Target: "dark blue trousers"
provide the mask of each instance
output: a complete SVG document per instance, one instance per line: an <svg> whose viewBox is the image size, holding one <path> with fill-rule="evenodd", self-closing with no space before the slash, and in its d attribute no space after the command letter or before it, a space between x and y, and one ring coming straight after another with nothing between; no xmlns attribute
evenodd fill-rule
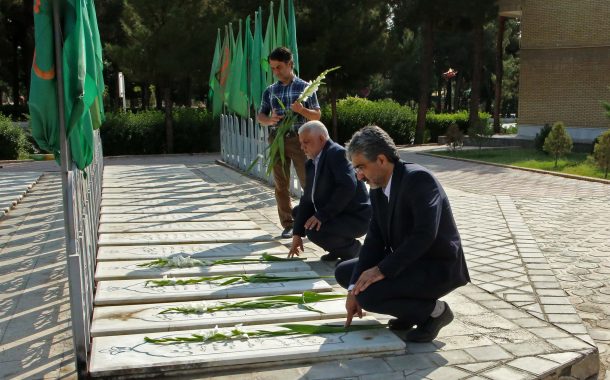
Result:
<svg viewBox="0 0 610 380"><path fill-rule="evenodd" d="M361 246L360 242L356 238L363 236L368 231L369 219L362 218L347 214L340 215L323 223L319 231L313 230L305 230L305 234L309 240L332 255L345 260L357 257ZM298 206L293 209L293 216L297 214Z"/></svg>

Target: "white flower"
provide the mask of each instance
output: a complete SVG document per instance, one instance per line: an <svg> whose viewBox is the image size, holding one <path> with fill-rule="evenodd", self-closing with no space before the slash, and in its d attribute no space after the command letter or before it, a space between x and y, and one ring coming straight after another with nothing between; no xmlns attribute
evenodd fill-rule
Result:
<svg viewBox="0 0 610 380"><path fill-rule="evenodd" d="M207 311L207 304L204 302L200 302L202 303L190 303L188 308L193 311L198 313L202 313Z"/></svg>

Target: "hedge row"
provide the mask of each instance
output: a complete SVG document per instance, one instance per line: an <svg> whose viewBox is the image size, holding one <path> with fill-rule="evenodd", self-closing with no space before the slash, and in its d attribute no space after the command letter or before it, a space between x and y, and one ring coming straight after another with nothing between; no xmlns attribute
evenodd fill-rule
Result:
<svg viewBox="0 0 610 380"><path fill-rule="evenodd" d="M33 150L32 144L28 141L28 137L25 131L20 127L14 124L10 118L1 114L0 115L0 159L5 160L23 159L28 157Z"/></svg>
<svg viewBox="0 0 610 380"><path fill-rule="evenodd" d="M349 97L337 102L337 109L339 137L340 144L347 141L355 131L367 125L377 125L387 131L397 144L409 144L413 142L415 134L417 118L417 111L388 99L384 100L372 101L363 98ZM428 113L426 117L426 141L437 142L440 135L444 135L450 125L454 123L466 134L469 118L466 110L451 114L440 114ZM332 124L332 114L330 105L325 105L322 110L322 120L329 128ZM480 113L481 120L486 123L490 115L486 113Z"/></svg>
<svg viewBox="0 0 610 380"><path fill-rule="evenodd" d="M163 111L153 110L135 113L129 112L107 113L106 119L101 128L101 133L104 155L160 154L167 152L165 129L165 117ZM213 120L212 115L205 110L201 109L180 108L173 111L173 119L174 153L194 153L219 151L219 120Z"/></svg>

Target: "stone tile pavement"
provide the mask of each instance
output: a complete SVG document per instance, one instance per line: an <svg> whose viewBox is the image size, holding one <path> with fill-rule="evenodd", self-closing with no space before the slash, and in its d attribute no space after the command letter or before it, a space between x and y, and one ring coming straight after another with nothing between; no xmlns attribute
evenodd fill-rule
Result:
<svg viewBox="0 0 610 380"><path fill-rule="evenodd" d="M422 163L434 171L448 191L465 246L474 283L450 295L448 300L457 313L456 321L444 330L438 340L430 344L412 344L403 356L384 358L357 358L317 364L226 374L221 378L384 378L441 379L464 378L508 379L531 378L586 378L597 365L597 354L583 355L591 350L589 333L599 348L602 366L607 366L610 328L608 314L610 248L609 214L610 186L413 154L421 149L409 149L402 152L406 160ZM59 177L47 174L17 208L0 223L0 305L0 378L70 378L73 374L65 283ZM246 214L262 228L276 236L280 234L272 189L215 164L213 155L107 159L106 165L129 163L184 163L208 182L215 183L219 192L246 205ZM311 265L321 274L332 274L332 266L314 261ZM307 244L307 257L315 257L324 253ZM607 378L602 367L600 379Z"/></svg>

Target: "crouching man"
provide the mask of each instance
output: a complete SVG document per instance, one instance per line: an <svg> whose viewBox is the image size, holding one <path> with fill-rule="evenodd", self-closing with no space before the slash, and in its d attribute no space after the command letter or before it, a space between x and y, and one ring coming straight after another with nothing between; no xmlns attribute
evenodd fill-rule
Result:
<svg viewBox="0 0 610 380"><path fill-rule="evenodd" d="M357 179L354 170L346 157L344 148L330 139L327 128L320 121L311 121L302 125L298 130L300 144L308 159L306 163L306 187L299 204L293 211L295 221L294 225L292 245L288 257L298 256L303 249L303 237L307 236L312 242L328 252L320 258L324 261L347 260L357 257L361 244L356 238L363 236L367 231L371 215L371 207L368 193L363 182Z"/></svg>
<svg viewBox="0 0 610 380"><path fill-rule="evenodd" d="M336 267L335 276L340 285L348 289L346 326L350 325L354 315L362 316L362 309L396 317L388 322L391 329L409 330L405 339L416 342L428 342L434 339L442 328L453 320L453 314L448 304L438 299L470 281L459 234L454 220L448 198L440 184L431 172L419 165L401 161L394 143L388 134L379 127L369 126L356 132L347 146L347 154L360 180L364 180L370 185L373 217L358 259L343 262Z"/></svg>

